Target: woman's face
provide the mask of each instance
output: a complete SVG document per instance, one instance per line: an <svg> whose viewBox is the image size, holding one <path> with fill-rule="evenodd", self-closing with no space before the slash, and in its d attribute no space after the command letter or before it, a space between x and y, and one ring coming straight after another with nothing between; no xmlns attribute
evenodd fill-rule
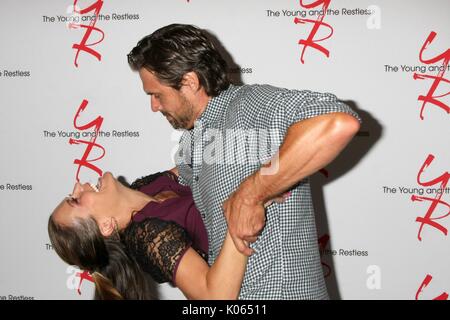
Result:
<svg viewBox="0 0 450 320"><path fill-rule="evenodd" d="M123 187L108 171L99 180L98 185L97 183L98 192L87 183L81 184L77 182L74 186L72 194L61 202L53 212L53 218L56 224L69 226L74 222L75 218L79 218L84 219L90 216L94 218L99 225L105 220L115 215L121 197L120 188Z"/></svg>

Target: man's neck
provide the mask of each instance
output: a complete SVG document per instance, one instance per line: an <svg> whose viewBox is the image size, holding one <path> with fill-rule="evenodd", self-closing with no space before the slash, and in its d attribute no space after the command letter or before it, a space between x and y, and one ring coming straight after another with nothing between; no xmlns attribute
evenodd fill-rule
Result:
<svg viewBox="0 0 450 320"><path fill-rule="evenodd" d="M196 102L196 106L194 110L194 114L192 119L193 119L189 126L190 127L185 129L189 130L194 127L195 121L197 121L205 111L210 101L213 97L209 96L205 93L203 95L199 96L197 101Z"/></svg>

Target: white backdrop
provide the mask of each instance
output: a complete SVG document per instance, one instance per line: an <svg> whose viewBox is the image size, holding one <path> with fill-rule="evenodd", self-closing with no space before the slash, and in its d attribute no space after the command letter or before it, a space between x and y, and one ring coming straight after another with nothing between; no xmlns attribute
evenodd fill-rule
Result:
<svg viewBox="0 0 450 320"><path fill-rule="evenodd" d="M364 122L360 132L348 148L335 162L313 177L314 198L319 226L318 238L323 249L324 270L332 299L416 299L445 298L450 289L450 240L447 234L450 189L446 187L440 195L435 192L448 181L450 157L448 140L449 84L434 78L413 79L413 72L436 76L450 53L429 64L422 63L445 52L450 44L449 1L332 0L323 21L334 30L330 38L330 27L320 26L316 34L311 34L319 7L308 9L303 8L314 1L268 0L172 0L130 1L104 0L95 26L104 33L104 40L89 47L99 58L85 51L78 52L72 45L81 43L88 29L80 27L94 13L78 14L72 12L73 1L49 0L31 1L1 0L0 5L0 140L2 152L0 158L0 299L91 299L93 286L88 280L82 283L80 296L76 290L80 277L60 260L50 246L47 231L47 219L56 204L72 190L78 167L74 161L83 157L87 144L69 144L69 139L90 140L82 134L93 130L76 130L73 123L76 112L85 98L89 103L78 119L78 124L86 124L100 116L104 119L96 142L105 149L105 156L91 164L101 170L124 176L130 182L141 175L173 167L171 154L176 147L178 135L161 115L151 112L148 98L142 90L138 75L129 69L125 56L142 37L169 23L190 23L209 30L225 48L228 57L241 72L232 74L244 83L267 83L278 86L334 93L360 113ZM329 52L329 57L309 46L300 62L303 46L298 42L311 36L315 39L328 38L318 43ZM183 295L176 289L166 285L159 290L162 299L182 299ZM98 173L82 166L79 177L84 181L96 181ZM425 104L422 120L420 95L426 96L430 93L437 100ZM422 62L419 58L420 51L431 31L437 34L423 53ZM101 32L94 30L87 39L87 45L101 40ZM429 155L435 157L417 181L419 171ZM87 0L78 2L79 9L86 8L97 1ZM99 147L94 147L88 160L102 155ZM440 76L447 79L450 69L444 65ZM426 218L422 230L418 217ZM295 19L311 19L303 23L295 23ZM428 197L411 200L412 195Z"/></svg>

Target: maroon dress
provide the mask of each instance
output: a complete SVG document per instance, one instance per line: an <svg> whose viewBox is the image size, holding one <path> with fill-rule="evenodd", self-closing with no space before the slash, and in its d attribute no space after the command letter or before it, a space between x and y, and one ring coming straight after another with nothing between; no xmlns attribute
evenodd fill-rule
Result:
<svg viewBox="0 0 450 320"><path fill-rule="evenodd" d="M170 281L174 283L177 267L186 250L191 247L195 250L207 261L208 243L208 237L200 213L196 207L189 187L180 185L177 181L177 176L170 171L166 171L138 179L130 186L148 195L153 196L163 191L174 191L179 197L170 198L160 203L151 201L141 210L133 216L132 222L126 229L124 233L124 242L129 252L136 260L144 271L150 273L154 280L160 283Z"/></svg>

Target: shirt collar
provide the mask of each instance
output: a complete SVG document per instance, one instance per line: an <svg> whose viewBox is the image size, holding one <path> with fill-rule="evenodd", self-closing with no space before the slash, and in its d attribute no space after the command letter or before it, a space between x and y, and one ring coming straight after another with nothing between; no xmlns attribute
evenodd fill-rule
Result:
<svg viewBox="0 0 450 320"><path fill-rule="evenodd" d="M220 115L225 111L229 104L235 93L240 87L230 84L228 88L224 90L217 96L210 99L205 109L198 119L194 122L201 123L205 125L209 125L217 121Z"/></svg>

